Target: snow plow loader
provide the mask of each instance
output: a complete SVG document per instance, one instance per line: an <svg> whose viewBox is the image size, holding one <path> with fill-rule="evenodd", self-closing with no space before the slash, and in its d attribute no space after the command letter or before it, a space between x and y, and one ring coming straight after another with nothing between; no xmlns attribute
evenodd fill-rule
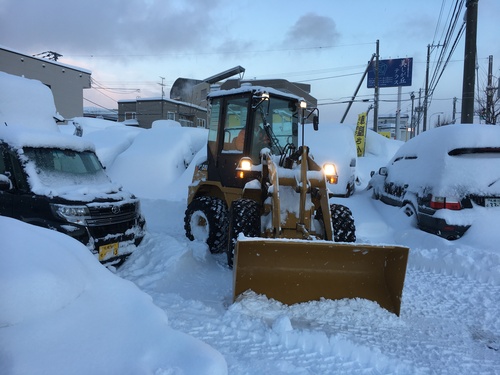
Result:
<svg viewBox="0 0 500 375"><path fill-rule="evenodd" d="M334 164L317 165L306 145L297 146L299 126L318 126L317 109L310 110L302 98L270 88L243 85L236 89L212 91L208 96L209 103L207 160L197 165L189 190L184 222L186 236L191 240L205 241L212 253L226 253L228 265L234 269L234 300L248 289L287 304L291 304L322 299L362 298L377 302L381 306L399 316L409 248L394 246L376 246L356 243L355 225L350 209L342 205L329 203L328 184L336 183L337 176ZM312 123L306 123L311 116Z"/></svg>

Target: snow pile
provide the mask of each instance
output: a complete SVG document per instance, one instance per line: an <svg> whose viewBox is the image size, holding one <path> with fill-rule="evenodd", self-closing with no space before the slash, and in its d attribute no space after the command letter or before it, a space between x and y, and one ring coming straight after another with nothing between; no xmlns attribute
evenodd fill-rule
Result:
<svg viewBox="0 0 500 375"><path fill-rule="evenodd" d="M52 94L49 88L41 83L40 81L27 79L0 72L0 80L1 84L0 97L0 123L2 126L17 127L25 127L31 129L42 129L48 131L59 131L54 118L57 114Z"/></svg>
<svg viewBox="0 0 500 375"><path fill-rule="evenodd" d="M170 196L169 186L177 181L184 173L199 150L206 149L208 130L200 128L185 128L169 126L164 123L154 124L152 128L138 133L133 142L124 152L117 156L112 166L108 170L110 178L123 184L126 189L132 191L140 197L163 198ZM186 196L187 190L182 196Z"/></svg>
<svg viewBox="0 0 500 375"><path fill-rule="evenodd" d="M0 248L0 346L1 350L0 373L5 374L152 374L226 374L226 364L221 355L209 346L187 335L169 328L166 314L152 303L151 297L142 292L132 283L119 278L100 265L84 245L65 235L26 224L12 219L0 217L0 237L2 241Z"/></svg>

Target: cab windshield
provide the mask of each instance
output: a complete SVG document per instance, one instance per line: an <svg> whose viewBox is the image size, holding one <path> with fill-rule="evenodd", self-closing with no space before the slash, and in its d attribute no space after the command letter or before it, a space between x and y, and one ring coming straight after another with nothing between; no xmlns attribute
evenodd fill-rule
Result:
<svg viewBox="0 0 500 375"><path fill-rule="evenodd" d="M296 101L277 98L271 96L269 102L264 102L256 109L255 122L253 125L255 135L260 131L265 131L266 140L269 144L269 147L275 155L281 154L288 143L297 146L298 142L298 115ZM253 141L252 154L254 151L258 154L252 156L258 158L258 155L260 145L256 145L262 137L254 137Z"/></svg>
<svg viewBox="0 0 500 375"><path fill-rule="evenodd" d="M24 148L24 154L30 162L34 163L36 175L42 184L48 187L57 187L71 185L88 185L109 183L110 181L95 153L91 151L79 151L50 148Z"/></svg>

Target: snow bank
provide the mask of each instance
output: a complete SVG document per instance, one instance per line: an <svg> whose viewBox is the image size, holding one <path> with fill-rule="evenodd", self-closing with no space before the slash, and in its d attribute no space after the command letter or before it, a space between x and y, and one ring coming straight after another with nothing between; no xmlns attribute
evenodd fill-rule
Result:
<svg viewBox="0 0 500 375"><path fill-rule="evenodd" d="M16 220L0 217L0 237L2 241L0 248L0 344L1 351L0 374L33 374L42 372L48 374L207 374L227 374L225 361L219 353L204 343L170 328L166 314L152 303L151 297L141 291L132 283L115 276L94 258L85 246L68 236L26 224Z"/></svg>
<svg viewBox="0 0 500 375"><path fill-rule="evenodd" d="M58 128L54 119L57 114L51 90L40 82L36 80L32 80L0 72L0 81L1 85L0 96L0 123L2 126L17 127L23 127L31 129L40 129L57 132Z"/></svg>
<svg viewBox="0 0 500 375"><path fill-rule="evenodd" d="M111 179L121 183L128 190L133 191L138 197L159 198L167 198L170 194L170 185L183 175L193 159L200 149L206 148L208 130L200 128L188 128L158 125L148 130L138 133L133 142L126 150L117 156L112 166L108 170Z"/></svg>

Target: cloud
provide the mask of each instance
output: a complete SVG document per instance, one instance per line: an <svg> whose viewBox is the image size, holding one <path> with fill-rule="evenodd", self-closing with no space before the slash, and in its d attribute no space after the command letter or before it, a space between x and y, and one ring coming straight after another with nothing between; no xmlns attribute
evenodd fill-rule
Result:
<svg viewBox="0 0 500 375"><path fill-rule="evenodd" d="M0 10L0 44L21 51L43 52L49 49L64 54L87 54L97 55L102 54L126 56L127 54L138 55L154 55L194 51L207 45L211 34L212 16L219 0L206 1L202 0L181 1L177 0L88 0L84 2L76 0L45 0L41 2L37 0L2 0L2 6Z"/></svg>
<svg viewBox="0 0 500 375"><path fill-rule="evenodd" d="M295 24L288 30L283 44L287 46L306 47L330 46L335 45L338 40L340 35L336 28L336 24L332 18L311 13L309 13L299 18Z"/></svg>

